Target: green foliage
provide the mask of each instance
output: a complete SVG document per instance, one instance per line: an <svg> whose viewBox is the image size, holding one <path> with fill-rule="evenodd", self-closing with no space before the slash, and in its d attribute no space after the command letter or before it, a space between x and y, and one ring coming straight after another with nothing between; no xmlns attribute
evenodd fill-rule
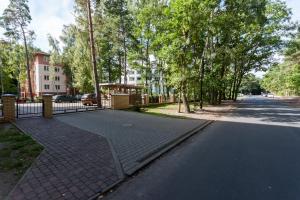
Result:
<svg viewBox="0 0 300 200"><path fill-rule="evenodd" d="M26 72L29 90L30 96L31 96L31 100L33 100L33 95L31 83L30 70L30 50L28 46L30 46L34 38L34 32L30 30L28 30L28 25L29 25L31 21L30 10L28 4L28 0L10 0L9 3L8 7L4 10L3 14L0 18L0 26L1 26L6 30L5 35L13 40L17 42L21 39L23 40L25 53L26 65Z"/></svg>
<svg viewBox="0 0 300 200"><path fill-rule="evenodd" d="M260 85L261 80L259 78L255 77L255 75L250 73L245 76L241 84L240 91L243 94L249 94L256 95L260 95L262 91L261 84Z"/></svg>
<svg viewBox="0 0 300 200"><path fill-rule="evenodd" d="M300 95L300 55L300 32L298 32L293 40L290 41L285 52L285 61L281 64L276 64L271 66L268 71L265 75L262 83L263 87L267 90L275 93L279 95L287 95L285 96L294 95Z"/></svg>
<svg viewBox="0 0 300 200"><path fill-rule="evenodd" d="M175 91L181 97L187 111L189 111L189 102L193 100L206 100L212 104L221 103L222 98L236 100L239 90L249 91L259 90L258 82L249 73L253 70L264 70L274 62L272 58L275 52L280 51L284 46L283 38L287 38L294 25L289 21L291 13L282 0L174 0L166 1L156 0L140 1L118 0L108 0L102 1L94 0L92 4L92 14L94 25L95 47L97 56L97 69L101 75L99 82L121 82L121 77L126 75L128 66L142 73L141 83L147 88L143 91L151 95L158 94L167 96ZM51 63L63 63L68 82L69 88L77 88L82 93L94 91L91 66L86 1L82 0L75 0L75 23L64 27L61 37L63 48L61 52L58 43L54 38L49 37L51 48ZM289 70L284 71L286 76L280 79L292 91L297 92L298 76L298 67L289 67ZM299 44L295 42L289 44L290 48L286 53L294 66L299 62ZM284 68L274 66L272 71L278 71L277 68ZM159 91L153 91L154 85ZM18 0L26 3L26 0Z"/></svg>
<svg viewBox="0 0 300 200"><path fill-rule="evenodd" d="M1 88L0 93L2 93L2 85L1 85L3 82L3 93L8 93L17 94L19 93L18 88L19 83L24 82L26 79L26 70L24 52L24 48L21 46L15 43L9 43L5 41L0 41L0 50L1 48L0 55L0 84ZM32 49L29 50L32 51Z"/></svg>

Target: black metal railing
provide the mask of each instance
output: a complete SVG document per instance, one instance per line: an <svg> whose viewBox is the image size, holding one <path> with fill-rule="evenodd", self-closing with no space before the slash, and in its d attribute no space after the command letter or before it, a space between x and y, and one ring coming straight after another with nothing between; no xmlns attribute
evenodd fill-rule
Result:
<svg viewBox="0 0 300 200"><path fill-rule="evenodd" d="M54 102L52 104L53 110L53 114L59 114L77 112L92 111L98 109L97 103L96 105L95 102L83 103L82 101L78 100L79 101L67 102L62 102L58 103ZM102 108L111 108L111 101L110 97L106 98L102 98L101 100L102 104Z"/></svg>
<svg viewBox="0 0 300 200"><path fill-rule="evenodd" d="M149 96L149 103L152 104L165 103L169 103L170 101L170 97L164 96Z"/></svg>
<svg viewBox="0 0 300 200"><path fill-rule="evenodd" d="M37 100L33 102L28 101L26 102L17 100L16 103L16 117L19 118L37 117L43 116L43 101L41 100Z"/></svg>
<svg viewBox="0 0 300 200"><path fill-rule="evenodd" d="M159 96L149 96L149 103L159 103Z"/></svg>
<svg viewBox="0 0 300 200"><path fill-rule="evenodd" d="M91 111L97 109L97 105L95 104L88 104L84 105L81 101L76 101L72 102L62 102L58 103L54 102L52 104L53 110L53 114L59 114L75 112Z"/></svg>
<svg viewBox="0 0 300 200"><path fill-rule="evenodd" d="M3 105L2 102L0 102L0 117L3 117ZM0 100L1 101L1 100Z"/></svg>

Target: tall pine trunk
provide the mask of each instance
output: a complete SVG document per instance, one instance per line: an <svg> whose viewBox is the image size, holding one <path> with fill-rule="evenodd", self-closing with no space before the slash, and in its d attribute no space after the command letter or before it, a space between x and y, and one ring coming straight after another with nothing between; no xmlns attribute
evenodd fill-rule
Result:
<svg viewBox="0 0 300 200"><path fill-rule="evenodd" d="M95 90L97 101L97 105L100 109L102 107L101 100L101 96L99 83L99 79L97 69L96 57L95 50L93 30L93 26L91 12L90 0L87 0L88 19L89 25L89 33L90 45L92 62L93 72L95 84Z"/></svg>
<svg viewBox="0 0 300 200"><path fill-rule="evenodd" d="M183 82L182 97L184 98L182 98L185 111L185 113L190 113L190 108L187 96L187 85L186 81Z"/></svg>
<svg viewBox="0 0 300 200"><path fill-rule="evenodd" d="M29 56L27 42L24 29L22 27L22 31L24 43L25 50L26 62L26 69L27 75L28 87L30 95L31 102L32 101L34 101L34 99L33 95L31 82L30 69Z"/></svg>

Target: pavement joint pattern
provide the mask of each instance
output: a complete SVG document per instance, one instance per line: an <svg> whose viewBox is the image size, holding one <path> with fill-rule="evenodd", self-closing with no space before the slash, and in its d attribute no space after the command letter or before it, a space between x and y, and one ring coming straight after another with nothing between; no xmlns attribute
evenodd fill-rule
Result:
<svg viewBox="0 0 300 200"><path fill-rule="evenodd" d="M114 148L119 159L125 174L130 175L143 166L142 160L146 160L148 155L165 146L171 142L178 139L192 130L205 124L207 120L180 119L154 116L151 115L134 112L111 110L103 110L99 111L82 113L77 113L70 115L66 115L56 116L56 119L68 124L105 137L110 140L113 147Z"/></svg>
<svg viewBox="0 0 300 200"><path fill-rule="evenodd" d="M13 191L9 194L8 199L16 200L20 199L24 200L47 199L89 199L89 198L113 185L121 179L116 168L115 162L108 142L104 137L77 128L66 124L54 119L32 118L33 119L19 120L15 123L19 128L31 136L44 146L44 150L35 161L15 187Z"/></svg>

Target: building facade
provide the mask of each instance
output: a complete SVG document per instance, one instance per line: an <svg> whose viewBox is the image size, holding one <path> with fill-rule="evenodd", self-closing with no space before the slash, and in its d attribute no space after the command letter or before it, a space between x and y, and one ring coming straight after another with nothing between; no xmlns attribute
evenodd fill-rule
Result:
<svg viewBox="0 0 300 200"><path fill-rule="evenodd" d="M142 80L141 75L137 70L132 69L129 67L127 67L127 84L132 85L140 85L142 84ZM124 83L124 76L121 77L121 82Z"/></svg>
<svg viewBox="0 0 300 200"><path fill-rule="evenodd" d="M32 90L35 97L39 97L45 94L54 94L52 95L61 94L67 94L67 79L64 73L62 65L50 66L50 54L48 54L43 52L39 52L34 54L34 58L32 63L30 67L30 73ZM28 82L27 82L22 85L21 90L21 96L25 98L30 97Z"/></svg>

